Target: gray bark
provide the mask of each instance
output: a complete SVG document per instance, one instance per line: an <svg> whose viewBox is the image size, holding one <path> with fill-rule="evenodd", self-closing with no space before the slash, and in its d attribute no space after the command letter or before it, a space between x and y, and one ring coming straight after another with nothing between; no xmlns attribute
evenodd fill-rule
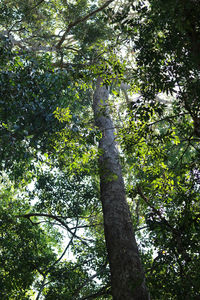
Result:
<svg viewBox="0 0 200 300"><path fill-rule="evenodd" d="M145 300L150 299L145 284L145 278L139 255L137 246L133 230L129 208L126 200L125 191L118 151L114 136L113 123L109 115L109 111L107 103L106 104L109 94L108 89L102 85L102 79L98 78L96 88L93 99L93 107L96 126L102 131L102 137L99 143L99 149L101 154L99 159L100 179L100 190L104 219L104 228L106 244L111 274L111 281L113 300Z"/></svg>

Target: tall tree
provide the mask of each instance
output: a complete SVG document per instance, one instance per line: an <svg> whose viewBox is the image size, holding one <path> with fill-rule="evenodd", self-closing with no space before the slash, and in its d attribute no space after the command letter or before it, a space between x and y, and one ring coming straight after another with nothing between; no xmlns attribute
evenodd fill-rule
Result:
<svg viewBox="0 0 200 300"><path fill-rule="evenodd" d="M199 20L199 1L123 1L123 6L116 0L103 2L81 0L75 1L56 0L44 1L8 0L0 3L1 15L0 117L1 195L1 233L1 252L0 279L3 286L2 297L12 299L29 299L34 293L36 299L108 299L147 299L144 275L138 253L139 248L141 261L144 266L147 284L153 299L198 299L199 295L199 173L199 58L198 54ZM119 87L121 80L126 90L124 100ZM66 255L69 250L73 255L73 260ZM120 152L114 140L118 140ZM134 232L139 246L135 242Z"/></svg>
<svg viewBox="0 0 200 300"><path fill-rule="evenodd" d="M109 114L108 104L107 102L109 94L108 90L104 84L103 80L99 77L94 95L93 106L96 126L101 130L102 134L99 144L100 158L99 157L100 180L100 196L103 208L105 236L109 260L111 272L111 282L113 299L149 299L145 283L145 279L133 230L129 208L126 199L125 189L122 174L116 142L115 143L114 126Z"/></svg>
<svg viewBox="0 0 200 300"><path fill-rule="evenodd" d="M10 105L15 108L13 115L9 119L7 110L3 109L3 118L8 120L3 126L3 130L9 133L13 140L20 143L21 149L9 162L8 169L12 171L12 162L17 158L15 163L22 172L17 173L14 168L14 179L19 182L19 178L23 178L24 174L18 160L22 161L25 157L26 166L37 166L37 157L40 162L43 154L47 158L52 149L52 139L46 143L46 136L52 134L56 140L56 130L64 130L65 134L71 132L76 136L75 130L67 131L66 127L70 124L69 120L71 116L65 108L55 112L56 118L68 123L63 126L58 124L52 117L55 108L53 104L63 107L67 104L70 97L69 92L66 98L61 91L66 90L68 85L72 91L74 85L67 80L80 80L78 69L73 70L76 66L81 67L88 75L90 71L87 65L99 63L98 43L111 36L112 28L104 27L103 16L95 17L113 1L106 1L102 6L93 8L85 1L80 1L64 6L63 1L48 3L42 1L38 3L30 2L18 2L13 6L13 2L9 0L7 9L2 6L5 14L3 34L5 38L4 44L8 43L10 47L10 54L4 56L4 66L2 70L2 75L7 87L11 83L13 87L9 96L11 100ZM96 121L101 131L106 130L107 138L103 137L100 142L100 148L103 152L100 161L100 171L106 164L106 175L101 171L101 195L105 220L105 232L111 270L111 278L112 292L114 299L147 299L148 297L145 285L144 276L135 239L128 207L125 198L125 192L118 155L114 155L116 149L113 131L108 129L103 129L106 123L111 127L113 126L109 115L99 117L102 92L107 97L107 89L100 86L99 80L94 97L94 108ZM40 212L33 210L26 214L17 214L18 218L25 218L31 221L34 218L45 218L54 220L67 228L67 224L63 216L66 212L65 208L61 210L58 199L56 207L47 203L47 207L37 204L36 209L40 208ZM51 272L55 263L49 263L48 267L41 274L43 278L37 298L39 298L45 286L46 278ZM64 144L61 137L61 143L57 142L55 148L60 152L56 159L65 164L65 158L71 160L70 155L61 155L61 148L56 146ZM77 141L72 134L65 139L69 142L68 149L76 151L74 146ZM48 103L44 86L48 87L48 81L51 88L47 91L54 100ZM95 16L94 22L98 35L94 30L89 22L85 26L85 21L90 21ZM56 78L58 79L60 86L59 92L54 95ZM60 24L64 25L63 21L70 16L70 20L65 28L60 28ZM45 54L46 62L42 57L44 52L53 52L52 58ZM61 72L52 73L52 61L57 71L60 67ZM13 101L13 94L16 94L18 100L22 97L22 102ZM16 11L20 14L14 22L10 16L16 16ZM53 129L49 126L48 121L56 124ZM47 23L47 15L52 25L51 29ZM8 150L3 158L7 164ZM7 76L7 67L11 64L9 76ZM65 68L71 68L66 76ZM71 44L69 34L73 34L72 42ZM66 88L62 84L64 79L66 79ZM2 87L2 96L5 92L5 87ZM41 183L42 176L36 179ZM63 10L61 17L57 12ZM5 134L4 146L6 143L7 135ZM81 16L85 8L87 13ZM61 29L61 34L54 34ZM72 162L73 168L78 164ZM36 121L35 114L40 117ZM71 236L75 235L76 227ZM56 18L59 18L59 22L55 22ZM22 85L18 82L23 79ZM10 152L14 154L11 147ZM10 82L10 75L13 79ZM112 148L108 144L113 144ZM59 216L55 215L59 211Z"/></svg>

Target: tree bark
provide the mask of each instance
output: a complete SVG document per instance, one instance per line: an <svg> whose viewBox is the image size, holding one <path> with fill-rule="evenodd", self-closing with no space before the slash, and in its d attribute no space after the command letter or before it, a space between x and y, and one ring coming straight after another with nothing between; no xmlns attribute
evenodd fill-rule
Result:
<svg viewBox="0 0 200 300"><path fill-rule="evenodd" d="M97 86L93 98L93 108L96 126L102 131L102 137L99 143L100 156L99 158L100 180L100 188L101 200L103 209L105 238L111 274L111 281L113 300L146 300L150 298L145 284L145 278L139 255L132 224L129 208L126 199L125 191L118 151L114 136L113 123L109 115L109 111L107 101L109 94L108 90L103 84L103 80L98 77Z"/></svg>

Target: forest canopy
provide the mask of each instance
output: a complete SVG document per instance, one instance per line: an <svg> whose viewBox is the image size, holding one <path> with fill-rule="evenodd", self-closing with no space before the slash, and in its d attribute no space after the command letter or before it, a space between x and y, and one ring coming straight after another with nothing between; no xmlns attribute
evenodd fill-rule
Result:
<svg viewBox="0 0 200 300"><path fill-rule="evenodd" d="M164 300L200 299L200 262L199 257L200 201L200 6L197 0L168 1L156 0L143 1L115 0L102 1L92 0L5 0L0 2L0 202L0 299L11 299L84 300L88 299L143 300L151 299Z"/></svg>

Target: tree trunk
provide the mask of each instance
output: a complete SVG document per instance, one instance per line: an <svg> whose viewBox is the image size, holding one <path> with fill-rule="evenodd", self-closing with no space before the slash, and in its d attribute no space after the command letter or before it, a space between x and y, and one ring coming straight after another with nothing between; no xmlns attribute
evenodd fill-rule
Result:
<svg viewBox="0 0 200 300"><path fill-rule="evenodd" d="M116 146L113 125L113 123L109 115L109 110L106 102L109 96L108 89L102 84L103 80L98 77L96 90L93 99L93 107L96 126L102 131L102 137L99 143L99 149L101 154L99 159L100 179L100 186L101 200L103 209L104 221L104 227L105 237L111 273L111 281L113 300L145 300L149 299L149 295L145 285L145 279L133 230L129 208L126 200L125 191L118 151Z"/></svg>

